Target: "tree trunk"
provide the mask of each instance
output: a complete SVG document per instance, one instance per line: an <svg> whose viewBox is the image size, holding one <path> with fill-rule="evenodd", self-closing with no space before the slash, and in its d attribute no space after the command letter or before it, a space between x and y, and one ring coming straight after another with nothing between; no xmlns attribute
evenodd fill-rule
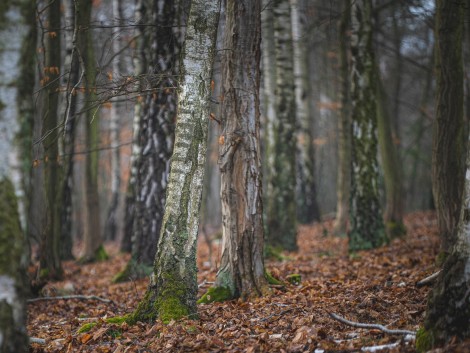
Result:
<svg viewBox="0 0 470 353"><path fill-rule="evenodd" d="M186 33L186 40L182 51L179 84L174 150L171 160L166 206L154 266L154 271L151 277L149 287L144 298L128 321L149 320L159 317L165 322L183 317L197 317L196 301L197 291L196 245L199 221L199 212L202 193L206 149L212 62L214 55L219 7L219 1L215 0L211 1L193 0L191 6Z"/></svg>
<svg viewBox="0 0 470 353"><path fill-rule="evenodd" d="M44 164L46 199L46 219L45 228L42 232L40 248L40 278L58 279L62 277L62 270L60 260L60 238L61 234L60 221L60 205L62 201L62 192L60 185L62 178L62 164L59 157L59 149L58 142L60 137L58 128L59 122L58 112L59 106L60 69L61 65L61 38L59 30L61 26L60 11L60 0L54 0L49 4L47 12L48 14L49 32L46 37L46 60L44 66L43 84L47 85L44 91L44 103L42 115L43 122L42 133L44 152Z"/></svg>
<svg viewBox="0 0 470 353"><path fill-rule="evenodd" d="M438 91L436 101L436 119L434 125L432 168L433 195L438 217L438 225L441 238L441 252L443 256L450 252L456 240L456 228L460 210L464 176L464 157L466 149L464 138L463 109L463 75L462 52L463 8L459 2L438 0L436 4L436 65Z"/></svg>
<svg viewBox="0 0 470 353"><path fill-rule="evenodd" d="M349 251L374 248L385 244L387 240L383 222L378 194L377 129L376 88L376 80L374 56L372 45L372 26L371 22L372 6L372 0L358 0L352 4L352 33L351 42L352 64L352 90L351 94L352 108L352 172L351 195L351 229L349 233Z"/></svg>
<svg viewBox="0 0 470 353"><path fill-rule="evenodd" d="M296 189L297 217L300 222L307 223L320 220L320 212L317 200L317 194L314 175L315 169L315 154L313 142L313 134L312 130L313 118L310 106L308 90L309 85L308 81L309 77L307 69L307 57L305 48L307 43L303 40L303 35L299 11L300 4L299 0L289 0L292 26L293 52L293 69L295 88L295 96L297 131L297 185Z"/></svg>
<svg viewBox="0 0 470 353"><path fill-rule="evenodd" d="M338 165L339 163L337 178L337 202L336 215L333 233L342 236L347 234L348 227L351 172L351 127L350 84L349 59L348 54L351 10L350 12L351 0L345 0L343 6L339 29L340 82L341 82L340 92L341 106L338 127Z"/></svg>
<svg viewBox="0 0 470 353"><path fill-rule="evenodd" d="M176 78L178 74L178 59L182 44L180 5L179 1L149 0L143 0L139 11L144 14L143 23L153 23L160 31L149 31L149 27L143 26L140 40L144 46L141 52L143 56L140 60L145 63L145 67L152 67L154 71L145 73L147 82L150 82L150 87L144 87L152 92L144 96L141 108L141 114L138 141L140 153L136 166L137 171L135 187L136 193L133 233L132 257L123 273L124 277L141 278L151 273L157 247L164 211L170 159L173 148L174 132L174 125L176 118L176 103L177 97L176 90L168 87L177 87Z"/></svg>
<svg viewBox="0 0 470 353"><path fill-rule="evenodd" d="M104 229L104 239L109 240L115 240L119 227L118 210L120 195L121 174L120 161L119 134L119 119L118 108L119 104L116 100L111 102L110 117L110 141L112 149L111 152L111 198ZM120 70L120 57L119 53L121 48L121 44L119 32L121 28L117 27L113 29L113 39L112 46L114 58L113 57L112 67L113 77L118 77ZM112 0L113 16L118 26L122 23L122 17L121 0Z"/></svg>
<svg viewBox="0 0 470 353"><path fill-rule="evenodd" d="M215 288L229 290L229 295L225 299L240 297L244 299L262 295L267 289L263 259L264 232L262 214L262 192L259 139L259 88L260 76L259 63L260 57L261 23L260 19L261 5L257 0L246 1L243 5L237 0L227 0L226 23L224 42L224 48L228 49L223 58L223 85L222 118L223 130L220 141L219 161L221 173L221 189L223 236L222 255Z"/></svg>
<svg viewBox="0 0 470 353"><path fill-rule="evenodd" d="M1 3L0 8L0 59L1 70L0 75L0 221L0 353L21 353L28 352L28 338L26 330L26 319L27 315L26 300L28 285L26 275L26 271L29 261L26 239L21 229L17 198L14 185L11 181L12 170L10 162L15 136L19 121L18 114L20 110L16 110L18 95L24 87L17 87L18 80L24 73L21 63L24 59L21 52L24 39L29 30L28 26L35 24L27 22L28 17L21 13L20 6L9 3Z"/></svg>
<svg viewBox="0 0 470 353"><path fill-rule="evenodd" d="M295 119L296 113L294 89L293 57L292 36L290 10L288 0L274 2L273 7L276 77L274 100L276 115L276 120L267 119L274 124L268 128L272 133L268 142L267 150L269 166L267 200L267 242L273 247L292 251L297 249L296 210L295 190L296 182L296 175L295 171L296 165L296 126Z"/></svg>
<svg viewBox="0 0 470 353"><path fill-rule="evenodd" d="M81 260L86 262L105 259L106 255L102 246L103 241L100 220L99 193L98 189L99 135L99 107L97 106L96 87L96 62L90 28L92 9L92 1L84 1L79 3L76 15L79 28L78 41L79 50L83 64L85 83L84 106L86 145L88 150L85 161L85 172L86 220L86 228L84 236L84 252Z"/></svg>
<svg viewBox="0 0 470 353"><path fill-rule="evenodd" d="M406 233L406 229L403 222L404 203L402 179L402 164L399 158L398 151L398 147L394 142L394 136L392 120L389 114L386 99L386 93L381 80L378 67L376 67L376 77L377 85L376 89L377 97L378 138L381 158L384 173L384 177L386 196L386 206L384 215L384 219L387 236L391 239L398 237Z"/></svg>

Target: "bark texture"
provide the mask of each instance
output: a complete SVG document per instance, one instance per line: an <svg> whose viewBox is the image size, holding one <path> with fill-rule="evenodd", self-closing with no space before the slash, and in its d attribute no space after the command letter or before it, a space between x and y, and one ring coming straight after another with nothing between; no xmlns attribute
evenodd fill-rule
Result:
<svg viewBox="0 0 470 353"><path fill-rule="evenodd" d="M352 174L350 214L351 229L349 233L349 251L374 248L382 245L387 242L378 195L377 129L376 90L375 62L372 44L372 27L371 23L372 7L372 0L358 0L352 4L351 22L352 26L351 48L352 58L351 80L352 88L351 98L352 104Z"/></svg>
<svg viewBox="0 0 470 353"><path fill-rule="evenodd" d="M262 189L259 136L259 92L260 76L259 63L260 59L261 21L260 17L261 5L258 0L250 0L242 3L237 0L227 0L224 48L231 49L226 51L223 60L223 100L222 105L223 129L219 154L219 162L221 175L222 226L223 234L222 254L220 268L217 274L216 286L230 289L231 298L240 297L244 299L261 295L267 290L263 258L264 234L262 214Z"/></svg>
<svg viewBox="0 0 470 353"><path fill-rule="evenodd" d="M269 245L291 251L297 249L296 210L295 190L296 184L296 124L295 120L296 114L294 88L293 59L292 55L293 51L292 40L290 8L288 0L280 0L273 3L273 16L276 76L274 95L274 102L276 119L267 118L273 125L269 127L270 133L267 148L268 164L267 214L267 240Z"/></svg>
<svg viewBox="0 0 470 353"><path fill-rule="evenodd" d="M351 173L351 110L350 101L349 54L349 41L351 8L351 0L344 0L339 28L340 84L340 93L341 106L338 125L338 158L337 193L337 200L336 215L333 232L337 235L346 235L348 230L349 208Z"/></svg>
<svg viewBox="0 0 470 353"><path fill-rule="evenodd" d="M46 223L41 235L40 250L40 277L54 279L62 278L62 269L60 261L60 204L62 200L62 194L60 186L63 172L59 154L59 129L57 129L59 122L59 96L61 56L61 43L59 30L61 26L60 13L60 0L53 0L47 8L49 28L46 44L46 56L44 66L43 84L47 85L44 91L44 102L42 114L43 124L42 131L44 151L44 177L46 197Z"/></svg>
<svg viewBox="0 0 470 353"><path fill-rule="evenodd" d="M432 171L433 195L438 217L438 225L441 238L441 251L445 254L450 252L456 240L456 228L459 216L463 186L465 144L463 114L463 75L462 52L463 11L463 3L456 1L436 1L436 65L438 91L436 101L436 118L434 125Z"/></svg>
<svg viewBox="0 0 470 353"><path fill-rule="evenodd" d="M212 63L214 55L219 8L219 0L208 1L192 0L186 33L186 39L182 52L177 109L178 113L176 125L174 150L171 161L166 205L154 267L149 286L145 296L134 313L130 316L129 320L151 320L158 317L167 322L172 319L197 316L196 302L197 290L196 244L199 221L199 213L202 191L206 150Z"/></svg>

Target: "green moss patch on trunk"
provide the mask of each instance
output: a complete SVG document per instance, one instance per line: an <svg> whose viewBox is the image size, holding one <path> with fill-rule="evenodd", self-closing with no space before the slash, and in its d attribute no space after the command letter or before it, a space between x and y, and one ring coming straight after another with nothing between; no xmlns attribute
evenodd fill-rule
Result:
<svg viewBox="0 0 470 353"><path fill-rule="evenodd" d="M222 302L228 300L233 299L233 296L229 288L225 287L212 287L207 290L207 292L196 302L199 304L205 304L215 302Z"/></svg>

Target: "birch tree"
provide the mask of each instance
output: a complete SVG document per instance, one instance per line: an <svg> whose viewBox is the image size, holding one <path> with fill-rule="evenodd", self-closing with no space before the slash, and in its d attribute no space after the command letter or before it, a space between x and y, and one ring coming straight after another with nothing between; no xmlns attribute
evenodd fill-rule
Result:
<svg viewBox="0 0 470 353"><path fill-rule="evenodd" d="M123 273L116 280L125 279L130 277L142 277L151 273L163 217L171 153L173 149L174 125L176 118L176 92L178 69L178 59L182 45L181 3L177 1L151 0L142 0L139 4L139 12L143 17L141 23L147 26L140 26L139 51L141 63L144 68L153 68L144 74L150 86L143 87L150 94L143 94L140 111L138 142L140 154L137 159L136 168L136 194L133 230L132 258ZM148 23L152 23L160 30L156 31L149 31Z"/></svg>
<svg viewBox="0 0 470 353"><path fill-rule="evenodd" d="M1 153L0 158L0 353L19 353L28 352L28 340L26 330L26 309L27 281L25 273L28 263L26 240L21 228L18 207L17 197L12 180L11 160L13 152L13 143L16 131L18 127L17 120L18 112L15 105L18 92L16 81L20 75L20 55L21 45L28 30L29 23L23 22L19 4L4 3L0 5L0 146Z"/></svg>
<svg viewBox="0 0 470 353"><path fill-rule="evenodd" d="M180 71L176 121L174 150L171 160L166 204L153 270L147 292L135 311L128 318L129 322L153 320L158 317L165 322L183 317L197 317L196 298L198 289L197 282L196 249L206 150L212 63L213 62L219 9L219 1L215 0L210 1L192 0L186 31L186 39L182 50Z"/></svg>
<svg viewBox="0 0 470 353"><path fill-rule="evenodd" d="M436 99L436 118L434 124L432 167L432 180L434 200L437 209L439 231L441 238L441 252L443 257L452 250L452 247L456 240L456 228L460 212L464 175L463 155L465 154L463 108L463 73L462 56L463 6L461 2L447 1L436 1L436 65L438 92Z"/></svg>
<svg viewBox="0 0 470 353"><path fill-rule="evenodd" d="M267 224L267 241L270 246L287 250L297 250L296 209L295 191L296 181L296 160L295 156L296 146L296 113L294 89L293 54L290 8L288 0L279 0L272 3L273 11L274 43L275 57L270 60L275 60L276 72L276 78L274 94L275 120L269 117L267 121L273 124L268 129L270 133L267 144L268 164L268 184L266 200L267 204L266 220Z"/></svg>
<svg viewBox="0 0 470 353"><path fill-rule="evenodd" d="M372 0L359 0L352 4L351 18L352 30L351 43L352 63L351 74L352 130L352 173L350 215L351 229L349 233L349 250L353 251L378 247L386 243L387 239L383 223L378 193L377 129L376 90L376 81L374 55L372 44L372 26L371 22L372 10Z"/></svg>
<svg viewBox="0 0 470 353"><path fill-rule="evenodd" d="M222 226L223 237L221 262L215 285L201 298L201 302L219 301L227 299L240 297L244 299L262 295L267 289L263 259L264 232L262 214L262 192L259 135L259 92L260 72L259 67L261 31L261 3L256 0L249 0L242 3L236 0L228 0L226 7L226 18L223 47L227 49L222 59L223 71L222 134L219 140L219 162L221 174Z"/></svg>

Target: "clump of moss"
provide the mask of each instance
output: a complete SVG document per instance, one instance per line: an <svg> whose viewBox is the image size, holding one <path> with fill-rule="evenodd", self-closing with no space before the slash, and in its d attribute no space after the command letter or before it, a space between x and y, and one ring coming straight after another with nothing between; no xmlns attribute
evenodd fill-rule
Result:
<svg viewBox="0 0 470 353"><path fill-rule="evenodd" d="M77 334L89 332L92 328L96 326L98 324L95 322L89 322L91 323L86 323L81 326L77 331Z"/></svg>
<svg viewBox="0 0 470 353"><path fill-rule="evenodd" d="M432 332L428 331L424 328L420 328L417 333L416 338L416 350L419 352L424 352L429 350L433 347L434 343L434 336Z"/></svg>
<svg viewBox="0 0 470 353"><path fill-rule="evenodd" d="M118 324L128 323L128 321L130 316L129 314L127 315L121 316L117 316L105 319L106 324L107 323Z"/></svg>
<svg viewBox="0 0 470 353"><path fill-rule="evenodd" d="M225 287L210 287L207 291L197 302L199 304L205 304L213 302L220 302L231 299L233 298L232 294L229 288Z"/></svg>
<svg viewBox="0 0 470 353"><path fill-rule="evenodd" d="M96 251L94 256L97 262L98 261L105 261L109 259L109 255L106 252L103 246L101 245Z"/></svg>
<svg viewBox="0 0 470 353"><path fill-rule="evenodd" d="M291 274L287 276L286 279L288 282L294 285L300 285L301 281L301 275L299 274Z"/></svg>
<svg viewBox="0 0 470 353"><path fill-rule="evenodd" d="M392 239L398 238L406 234L406 228L402 222L395 222L391 221L386 223L386 231L389 238Z"/></svg>
<svg viewBox="0 0 470 353"><path fill-rule="evenodd" d="M267 279L268 284L275 285L283 285L285 284L281 281L272 276L272 275L269 271L265 271L266 281Z"/></svg>
<svg viewBox="0 0 470 353"><path fill-rule="evenodd" d="M267 259L272 259L277 261L281 261L285 260L285 256L282 255L282 250L279 248L268 245L266 245L264 251L264 257Z"/></svg>

